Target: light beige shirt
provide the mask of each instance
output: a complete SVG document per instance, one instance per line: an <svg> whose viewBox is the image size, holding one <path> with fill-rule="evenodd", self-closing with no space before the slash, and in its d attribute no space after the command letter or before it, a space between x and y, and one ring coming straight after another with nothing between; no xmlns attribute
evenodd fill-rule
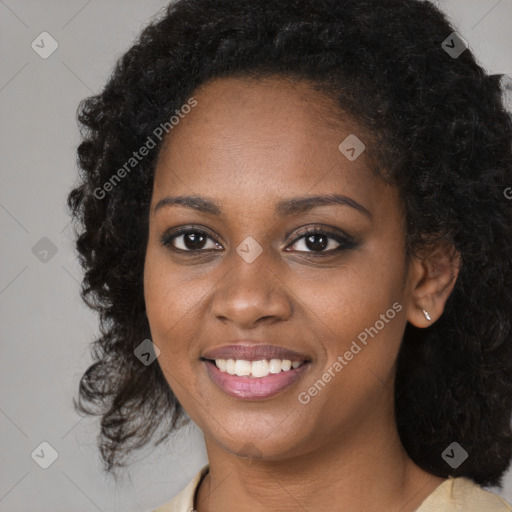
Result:
<svg viewBox="0 0 512 512"><path fill-rule="evenodd" d="M469 479L464 477L449 477L434 490L422 503L416 512L512 512L512 506L499 496L488 491L479 486ZM152 512L193 512L195 492L201 480L207 473L209 469L209 463L202 468L198 472L183 490L170 501L161 506Z"/></svg>

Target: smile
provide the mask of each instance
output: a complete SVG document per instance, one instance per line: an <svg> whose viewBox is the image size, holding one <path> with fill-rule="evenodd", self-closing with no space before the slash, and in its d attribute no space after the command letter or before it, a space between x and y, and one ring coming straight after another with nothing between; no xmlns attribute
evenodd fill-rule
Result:
<svg viewBox="0 0 512 512"><path fill-rule="evenodd" d="M251 361L246 360L222 359L211 360L207 359L202 359L211 380L224 392L230 396L237 398L251 400L258 400L271 398L288 388L301 378L311 365L311 361L296 361L276 359Z"/></svg>

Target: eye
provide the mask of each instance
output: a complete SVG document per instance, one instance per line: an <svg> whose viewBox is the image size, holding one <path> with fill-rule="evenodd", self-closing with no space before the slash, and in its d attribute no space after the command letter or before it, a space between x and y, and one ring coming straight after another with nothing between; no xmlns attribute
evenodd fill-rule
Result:
<svg viewBox="0 0 512 512"><path fill-rule="evenodd" d="M215 240L204 231L196 228L181 228L169 234L164 235L161 241L164 246L169 247L173 250L187 252L192 252L206 250L217 250L223 247Z"/></svg>
<svg viewBox="0 0 512 512"><path fill-rule="evenodd" d="M357 244L347 235L342 235L341 233L330 230L326 228L310 228L299 233L300 236L294 240L293 244L289 246L294 250L300 252L305 252L323 254L328 253L339 252L343 250L354 248Z"/></svg>
<svg viewBox="0 0 512 512"><path fill-rule="evenodd" d="M315 227L304 230L298 233L300 236L296 237L293 243L287 247L287 251L291 250L295 251L321 255L325 254L338 252L356 247L357 243L349 236L326 228ZM222 250L223 248L219 241L215 237L211 236L205 231L201 229L190 227L183 227L164 235L161 240L162 245L168 247L172 250L179 252L200 253L198 252L213 250Z"/></svg>

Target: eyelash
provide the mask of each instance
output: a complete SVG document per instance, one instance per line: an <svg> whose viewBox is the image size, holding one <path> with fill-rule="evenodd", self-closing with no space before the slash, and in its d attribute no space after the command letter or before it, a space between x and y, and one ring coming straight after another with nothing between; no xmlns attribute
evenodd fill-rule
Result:
<svg viewBox="0 0 512 512"><path fill-rule="evenodd" d="M316 256L330 255L346 250L354 249L358 244L353 238L347 235L343 235L336 231L326 228L313 227L298 232L294 239L287 247L292 246L304 238L314 235L322 235L334 240L340 245L337 248L325 251L296 251L300 253ZM168 248L174 252L185 253L190 253L190 255L197 255L206 251L211 251L217 249L207 249L189 250L179 249L173 246L173 241L180 236L192 233L201 235L211 239L218 244L221 244L217 237L211 236L205 231L199 228L183 227L169 234L165 234L161 240L162 245Z"/></svg>

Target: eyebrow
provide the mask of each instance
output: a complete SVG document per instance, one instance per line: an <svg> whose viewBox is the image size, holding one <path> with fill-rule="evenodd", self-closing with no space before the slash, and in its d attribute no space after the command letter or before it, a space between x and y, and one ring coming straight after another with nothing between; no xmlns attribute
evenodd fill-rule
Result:
<svg viewBox="0 0 512 512"><path fill-rule="evenodd" d="M317 207L335 204L351 207L359 211L367 216L371 219L372 215L364 206L352 199L346 196L338 194L324 194L322 195L316 195L297 197L282 200L277 203L275 207L275 212L279 217L283 217L304 212ZM153 214L162 208L177 205L189 208L201 212L214 215L221 215L223 210L213 201L204 196L192 195L183 196L166 197L158 201L153 210Z"/></svg>

